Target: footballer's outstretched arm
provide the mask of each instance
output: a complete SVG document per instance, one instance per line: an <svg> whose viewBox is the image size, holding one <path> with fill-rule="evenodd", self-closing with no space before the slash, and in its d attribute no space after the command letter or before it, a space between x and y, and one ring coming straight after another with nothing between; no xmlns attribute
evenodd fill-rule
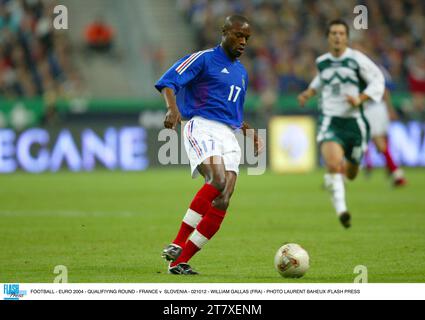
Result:
<svg viewBox="0 0 425 320"><path fill-rule="evenodd" d="M243 122L241 128L244 135L253 139L254 143L254 148L255 156L257 156L263 151L265 146L262 138L258 136L257 132L246 122Z"/></svg>
<svg viewBox="0 0 425 320"><path fill-rule="evenodd" d="M161 92L165 100L168 111L167 111L164 123L165 128L172 129L174 130L176 128L177 124L181 122L181 115L178 109L178 108L174 91L172 88L164 87Z"/></svg>
<svg viewBox="0 0 425 320"><path fill-rule="evenodd" d="M316 95L316 94L320 89L322 86L322 82L320 78L319 74L317 74L312 81L307 89L301 93L298 97L298 101L301 107L305 107L304 106L309 99Z"/></svg>
<svg viewBox="0 0 425 320"><path fill-rule="evenodd" d="M371 100L377 102L381 101L384 95L385 87L385 81L383 73L375 63L363 54L359 53L359 56L358 56L360 68L359 69L360 77L366 82L367 86L360 94L358 97L348 96L347 97L348 102L354 107L357 107L363 104L364 101Z"/></svg>
<svg viewBox="0 0 425 320"><path fill-rule="evenodd" d="M173 65L158 81L155 86L157 90L161 92L165 100L166 104L168 110L164 122L164 127L171 129L175 129L177 125L181 120L181 116L176 101L176 96L178 92L193 80L201 71L204 65L204 55L198 52L191 55L188 55L182 58Z"/></svg>
<svg viewBox="0 0 425 320"><path fill-rule="evenodd" d="M309 88L308 89L302 92L298 97L298 101L301 107L305 107L304 106L309 99L316 95L317 91L315 90L317 89Z"/></svg>
<svg viewBox="0 0 425 320"><path fill-rule="evenodd" d="M346 97L348 102L354 107L358 107L362 105L365 102L371 99L367 94L363 93L361 93L358 97L354 96L347 95Z"/></svg>

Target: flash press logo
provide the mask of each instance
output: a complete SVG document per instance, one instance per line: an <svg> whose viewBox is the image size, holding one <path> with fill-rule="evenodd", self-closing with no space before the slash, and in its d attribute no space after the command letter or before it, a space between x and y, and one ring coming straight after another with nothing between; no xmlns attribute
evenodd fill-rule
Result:
<svg viewBox="0 0 425 320"><path fill-rule="evenodd" d="M25 290L20 290L20 288L19 284L4 284L4 296L5 294L4 300L19 300L19 299L24 297L27 293Z"/></svg>

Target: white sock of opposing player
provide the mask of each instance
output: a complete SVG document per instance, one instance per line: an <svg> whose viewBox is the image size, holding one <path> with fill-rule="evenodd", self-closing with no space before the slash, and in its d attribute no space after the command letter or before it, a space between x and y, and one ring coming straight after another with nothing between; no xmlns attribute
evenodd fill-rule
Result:
<svg viewBox="0 0 425 320"><path fill-rule="evenodd" d="M333 174L329 173L325 175L325 184L326 188L330 191L331 195L332 202L337 214L340 215L345 212L347 212L347 207L345 197L345 193L344 176L341 174Z"/></svg>

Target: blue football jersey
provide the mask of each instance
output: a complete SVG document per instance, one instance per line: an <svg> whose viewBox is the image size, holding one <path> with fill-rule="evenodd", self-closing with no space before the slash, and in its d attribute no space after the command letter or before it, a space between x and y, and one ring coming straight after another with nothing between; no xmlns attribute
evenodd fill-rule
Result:
<svg viewBox="0 0 425 320"><path fill-rule="evenodd" d="M239 60L232 61L226 54L220 45L215 48L194 53L181 59L170 68L158 81L154 87L161 92L163 88L168 87L173 89L177 97L178 108L183 118L189 119L195 116L199 116L206 119L218 121L226 124L236 129L241 127L243 120L243 108L248 85L248 75L246 70Z"/></svg>

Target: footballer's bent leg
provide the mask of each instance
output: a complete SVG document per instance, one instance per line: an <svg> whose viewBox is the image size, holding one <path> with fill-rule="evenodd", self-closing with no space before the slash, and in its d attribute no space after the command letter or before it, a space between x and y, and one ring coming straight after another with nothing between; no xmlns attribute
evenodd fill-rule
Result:
<svg viewBox="0 0 425 320"><path fill-rule="evenodd" d="M393 182L393 186L401 186L405 185L407 181L405 179L403 170L398 167L394 161L390 152L388 144L388 137L384 136L374 137L374 142L377 147L378 151L385 157L387 169L391 175Z"/></svg>
<svg viewBox="0 0 425 320"><path fill-rule="evenodd" d="M342 147L339 143L332 141L326 141L321 144L321 153L325 162L328 172L334 174L343 173L344 163L344 151Z"/></svg>
<svg viewBox="0 0 425 320"><path fill-rule="evenodd" d="M218 159L208 159L197 168L203 177L204 176L206 182L202 188L197 193L191 203L190 206L185 215L177 235L173 242L164 249L161 256L168 261L175 261L180 255L189 237L210 208L213 200L217 198L225 187L225 174L221 175L219 171L224 171L224 165L222 164L222 160L216 157ZM209 163L213 163L216 167L209 168Z"/></svg>
<svg viewBox="0 0 425 320"><path fill-rule="evenodd" d="M237 178L237 174L235 172L231 171L226 171L226 184L224 189L220 195L211 203L214 207L219 209L225 211L227 210L230 203L231 195L232 197L235 187Z"/></svg>
<svg viewBox="0 0 425 320"><path fill-rule="evenodd" d="M357 164L352 163L348 161L346 164L345 170L345 174L346 176L349 180L353 180L357 177L359 170L359 165Z"/></svg>
<svg viewBox="0 0 425 320"><path fill-rule="evenodd" d="M349 228L351 226L350 222L351 218L347 208L345 196L345 190L343 169L344 157L344 151L341 145L335 142L332 141L328 142L324 142L321 146L321 151L329 173L325 173L325 185L331 194L331 200L340 221L345 228Z"/></svg>
<svg viewBox="0 0 425 320"><path fill-rule="evenodd" d="M205 174L206 180L223 175L224 177L225 184L221 185L222 189L222 193L218 197L218 201L214 206L213 204L200 222L193 233L190 237L185 246L182 253L178 259L169 266L172 268L182 263L186 263L217 233L226 214L226 211L230 197L233 191L236 179L235 178L236 174L232 175L227 174L224 170L224 167L212 167L208 164L204 164L204 167L201 173ZM231 177L229 181L227 181L227 177ZM214 182L220 184L219 180ZM217 169L222 172L216 172ZM224 193L225 197L221 197Z"/></svg>
<svg viewBox="0 0 425 320"><path fill-rule="evenodd" d="M209 184L221 192L225 189L226 185L226 175L224 162L222 157L216 156L212 156L204 161L203 163L198 166L198 170L205 179L206 184Z"/></svg>

